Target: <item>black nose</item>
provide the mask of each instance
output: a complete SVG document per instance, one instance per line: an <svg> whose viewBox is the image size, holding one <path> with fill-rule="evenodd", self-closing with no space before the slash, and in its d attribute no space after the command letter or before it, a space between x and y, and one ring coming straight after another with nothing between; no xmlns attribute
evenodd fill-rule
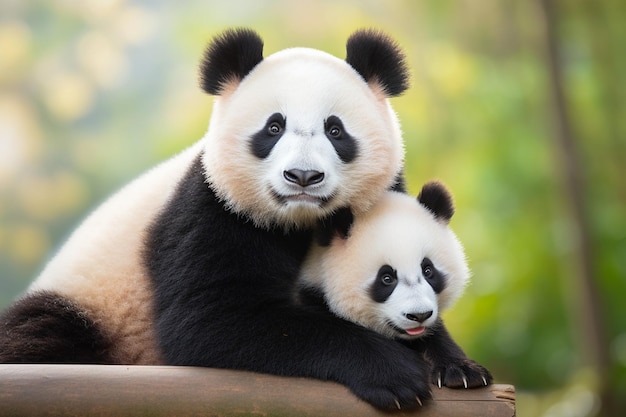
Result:
<svg viewBox="0 0 626 417"><path fill-rule="evenodd" d="M409 313L405 314L406 318L410 320L422 323L432 316L433 312L433 310L419 313Z"/></svg>
<svg viewBox="0 0 626 417"><path fill-rule="evenodd" d="M289 182L297 184L303 187L319 183L324 180L324 173L313 170L307 170L305 171L297 169L293 169L285 171L283 174L285 179Z"/></svg>

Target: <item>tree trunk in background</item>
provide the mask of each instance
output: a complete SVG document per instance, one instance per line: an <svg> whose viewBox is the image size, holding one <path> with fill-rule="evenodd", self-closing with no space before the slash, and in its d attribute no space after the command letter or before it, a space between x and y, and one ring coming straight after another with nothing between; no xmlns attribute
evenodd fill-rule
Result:
<svg viewBox="0 0 626 417"><path fill-rule="evenodd" d="M599 381L600 414L610 416L613 402L610 383L610 350L605 329L605 317L594 275L594 257L590 227L586 210L584 172L574 135L565 93L563 71L559 46L557 38L557 6L553 0L540 0L540 8L545 25L546 63L550 82L548 94L552 106L556 151L567 202L571 226L574 231L573 258L577 263L573 269L578 283L577 294L578 298L572 305L571 316L578 325L579 343L588 364L596 373Z"/></svg>

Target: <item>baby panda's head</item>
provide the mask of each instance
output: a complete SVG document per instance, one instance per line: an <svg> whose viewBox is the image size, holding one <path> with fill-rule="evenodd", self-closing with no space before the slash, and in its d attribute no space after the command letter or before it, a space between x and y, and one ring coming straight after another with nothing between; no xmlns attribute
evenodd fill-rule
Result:
<svg viewBox="0 0 626 417"><path fill-rule="evenodd" d="M403 146L399 124L387 98L401 94L408 86L408 74L402 53L393 40L378 32L365 30L354 33L347 42L347 55L345 61L315 49L295 48L283 50L263 58L263 42L256 33L244 29L227 31L214 39L207 49L201 68L201 82L205 91L217 96L205 142L203 161L208 183L230 210L246 217L260 227L309 228L339 208L350 206L355 213L365 212L393 183L403 166Z"/></svg>
<svg viewBox="0 0 626 417"><path fill-rule="evenodd" d="M390 191L367 212L355 216L347 237L335 236L328 245L318 245L312 248L302 271L300 284L308 291L312 289L321 293L330 310L339 316L374 330L389 337L409 339L428 334L429 327L435 324L441 311L451 306L462 294L470 275L462 246L448 225L454 211L451 195L441 183L432 182L425 185L417 199L404 194Z"/></svg>

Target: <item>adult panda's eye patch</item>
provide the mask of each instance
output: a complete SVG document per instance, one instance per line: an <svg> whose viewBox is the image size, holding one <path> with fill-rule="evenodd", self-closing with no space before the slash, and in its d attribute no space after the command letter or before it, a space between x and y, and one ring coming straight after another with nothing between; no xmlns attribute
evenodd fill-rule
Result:
<svg viewBox="0 0 626 417"><path fill-rule="evenodd" d="M345 163L350 163L358 156L358 149L356 141L346 130L341 119L334 115L330 115L324 122L324 130L327 137L330 141L340 159Z"/></svg>
<svg viewBox="0 0 626 417"><path fill-rule="evenodd" d="M285 132L286 118L280 113L273 113L267 120L263 128L261 129L251 137L251 152L257 157L264 160L271 152L273 148Z"/></svg>

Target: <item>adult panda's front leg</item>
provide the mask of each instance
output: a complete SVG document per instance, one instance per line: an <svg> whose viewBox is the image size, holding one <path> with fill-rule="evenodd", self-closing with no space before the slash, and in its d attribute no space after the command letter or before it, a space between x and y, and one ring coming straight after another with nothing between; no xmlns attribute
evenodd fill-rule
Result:
<svg viewBox="0 0 626 417"><path fill-rule="evenodd" d="M453 339L447 330L443 322L440 318L424 337L406 342L410 347L423 352L426 358L432 365L431 376L432 383L439 387L446 386L452 388L476 388L486 386L492 383L493 378L490 372L483 366L468 358L464 351Z"/></svg>
<svg viewBox="0 0 626 417"><path fill-rule="evenodd" d="M293 301L294 286L303 259L310 245L312 233L259 228L228 211L206 184L201 163L197 161L179 187L166 208L152 226L146 244L145 261L154 286L157 336L164 359L168 364L240 369L289 376L310 377L338 382L347 386L359 397L380 408L387 409L411 407L430 397L428 366L420 354L388 338L322 311L298 305Z"/></svg>

